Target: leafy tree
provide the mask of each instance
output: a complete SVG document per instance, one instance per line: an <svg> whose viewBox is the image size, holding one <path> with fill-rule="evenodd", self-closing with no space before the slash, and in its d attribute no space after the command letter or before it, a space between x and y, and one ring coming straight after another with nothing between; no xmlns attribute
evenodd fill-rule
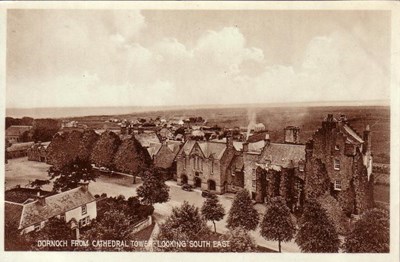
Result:
<svg viewBox="0 0 400 262"><path fill-rule="evenodd" d="M286 204L285 200L281 197L276 197L271 199L270 203L268 205L263 219L261 225L261 234L265 239L269 240L278 241L279 252L281 252L281 241L288 241L292 240L296 232L296 228L289 209Z"/></svg>
<svg viewBox="0 0 400 262"><path fill-rule="evenodd" d="M94 146L91 156L92 162L97 166L102 167L113 168L113 160L114 156L118 149L121 143L119 136L112 132L106 130L100 137Z"/></svg>
<svg viewBox="0 0 400 262"><path fill-rule="evenodd" d="M68 149L69 148L65 147L66 141L68 134L66 133L57 133L53 138L47 148L47 163L53 166L54 169L60 169L64 166L67 165L72 162L72 159L70 158L70 154L68 154Z"/></svg>
<svg viewBox="0 0 400 262"><path fill-rule="evenodd" d="M256 244L253 238L248 234L247 230L244 229L240 227L236 227L220 237L221 241L229 241L229 247L224 249L224 251L229 252L252 252L256 250Z"/></svg>
<svg viewBox="0 0 400 262"><path fill-rule="evenodd" d="M134 176L134 184L136 181L136 175L143 172L145 168L147 168L151 163L151 159L146 149L142 147L138 140L132 135L132 138L123 141L115 155L114 160L114 164L117 170L123 172L128 173Z"/></svg>
<svg viewBox="0 0 400 262"><path fill-rule="evenodd" d="M210 235L210 231L206 224L206 222L201 216L198 208L192 205L185 201L180 207L174 207L171 214L164 223L160 225L160 231L156 239L158 241L192 241L208 239ZM161 250L166 251L192 251L189 246L179 247L169 246L171 247L160 247ZM193 251L204 251L206 250L193 249Z"/></svg>
<svg viewBox="0 0 400 262"><path fill-rule="evenodd" d="M30 250L53 251L64 251L71 250L71 247L69 245L65 246L55 247L47 247L49 246L41 247L37 247L37 240L65 240L69 241L75 239L75 235L67 223L63 220L56 217L53 217L48 220L45 225L44 228L39 231L30 233L25 236L26 241L30 242L31 244Z"/></svg>
<svg viewBox="0 0 400 262"><path fill-rule="evenodd" d="M48 118L46 119L35 119L32 124L33 126L32 130L33 134L33 140L37 142L38 141L43 141L41 142L47 141L51 141L53 137L59 130L61 126L61 123L57 120Z"/></svg>
<svg viewBox="0 0 400 262"><path fill-rule="evenodd" d="M126 215L123 210L111 209L113 210L106 211L102 216L98 216L96 220L92 221L90 229L82 233L81 238L83 240L89 240L89 242L100 239L105 240L131 240L132 228L131 217L127 216ZM130 246L128 247L100 247L90 246L83 249L88 250L108 251L123 250L133 250L134 248Z"/></svg>
<svg viewBox="0 0 400 262"><path fill-rule="evenodd" d="M39 190L40 189L45 185L50 184L50 181L48 180L36 179L28 184L30 185L30 186L34 188Z"/></svg>
<svg viewBox="0 0 400 262"><path fill-rule="evenodd" d="M77 152L77 158L83 161L90 161L90 157L92 153L94 147L99 138L99 136L93 129L89 129L82 132L80 137Z"/></svg>
<svg viewBox="0 0 400 262"><path fill-rule="evenodd" d="M355 224L355 228L345 239L343 247L344 251L348 253L388 253L390 250L389 241L390 243L390 232L389 215L387 211L380 209L373 209L365 212L361 217Z"/></svg>
<svg viewBox="0 0 400 262"><path fill-rule="evenodd" d="M243 189L237 193L233 201L232 206L229 212L227 223L228 228L232 229L237 227L241 227L247 230L255 230L258 224L259 220L259 216L258 212L254 208L250 197L249 190Z"/></svg>
<svg viewBox="0 0 400 262"><path fill-rule="evenodd" d="M220 221L225 215L225 211L223 207L219 202L218 197L214 194L210 194L205 201L201 209L201 212L204 218L213 222L214 226L214 232L216 232L216 226L215 221Z"/></svg>
<svg viewBox="0 0 400 262"><path fill-rule="evenodd" d="M300 224L299 231L296 237L296 242L299 246L302 252L331 253L335 253L339 251L340 241L336 229L332 222L328 217L327 213L315 199L310 199L305 203L303 215L301 219Z"/></svg>
<svg viewBox="0 0 400 262"><path fill-rule="evenodd" d="M96 173L92 172L92 168L91 163L77 160L69 164L60 169L57 169L52 166L49 170L48 173L50 177L50 181L54 179L53 187L53 191L66 191L70 189L78 187L80 181L95 181L96 177Z"/></svg>
<svg viewBox="0 0 400 262"><path fill-rule="evenodd" d="M140 199L142 203L150 205L157 203L163 203L169 201L169 187L165 183L162 178L158 169L154 168L151 170L146 170L143 175L143 184L137 188L137 194Z"/></svg>

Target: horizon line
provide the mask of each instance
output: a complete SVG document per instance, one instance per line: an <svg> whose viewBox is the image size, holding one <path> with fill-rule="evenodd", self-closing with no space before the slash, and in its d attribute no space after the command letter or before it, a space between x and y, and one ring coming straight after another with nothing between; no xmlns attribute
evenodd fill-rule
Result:
<svg viewBox="0 0 400 262"><path fill-rule="evenodd" d="M276 102L254 103L247 103L225 104L204 104L164 105L126 105L120 106L116 105L96 106L56 106L34 107L5 107L6 110L11 110L16 109L20 110L37 109L43 109L66 108L70 109L77 108L75 109L84 108L148 108L171 108L194 107L234 107L251 107L264 106L268 107L285 106L294 107L292 106L303 105L316 106L320 105L333 106L339 106L345 104L349 106L371 105L372 106L390 106L391 102L389 98L388 100L371 100L333 101L319 101L297 102ZM357 103L353 105L350 103Z"/></svg>

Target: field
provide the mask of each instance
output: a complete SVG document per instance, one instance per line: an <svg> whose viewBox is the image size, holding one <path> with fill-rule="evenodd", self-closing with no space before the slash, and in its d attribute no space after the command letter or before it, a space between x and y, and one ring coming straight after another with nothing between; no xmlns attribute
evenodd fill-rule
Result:
<svg viewBox="0 0 400 262"><path fill-rule="evenodd" d="M383 106L326 106L322 107L318 107L254 107L248 108L244 107L222 108L192 109L186 109L157 111L127 114L121 115L109 115L68 118L71 120L77 120L93 128L102 128L105 121L111 118L128 119L135 119L139 117L148 118L155 118L159 116L167 119L173 116L186 118L192 116L201 116L207 120L209 126L218 125L224 127L234 127L247 126L252 118L258 123L263 123L270 132L271 141L283 141L283 129L289 125L297 126L301 128L300 139L304 144L321 125L321 123L328 113L333 113L336 117L341 114L345 114L349 120L349 124L356 129L361 136L367 124L370 125L372 137L372 148L375 163L390 163L390 108Z"/></svg>

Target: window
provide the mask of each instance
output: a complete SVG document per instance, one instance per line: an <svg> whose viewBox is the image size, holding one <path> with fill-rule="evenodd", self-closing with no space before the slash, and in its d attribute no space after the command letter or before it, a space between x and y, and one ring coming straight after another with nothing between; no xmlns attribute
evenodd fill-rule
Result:
<svg viewBox="0 0 400 262"><path fill-rule="evenodd" d="M86 204L81 206L82 215L88 214L87 213L87 208Z"/></svg>
<svg viewBox="0 0 400 262"><path fill-rule="evenodd" d="M341 182L340 180L335 180L334 185L334 190L341 191L342 187Z"/></svg>
<svg viewBox="0 0 400 262"><path fill-rule="evenodd" d="M256 187L256 180L252 180L252 187Z"/></svg>
<svg viewBox="0 0 400 262"><path fill-rule="evenodd" d="M336 159L334 159L334 169L336 170L340 170L340 160Z"/></svg>
<svg viewBox="0 0 400 262"><path fill-rule="evenodd" d="M341 150L340 149L339 145L335 145L335 150L337 151Z"/></svg>
<svg viewBox="0 0 400 262"><path fill-rule="evenodd" d="M41 228L41 223L38 223L34 225L34 229L35 231L39 231Z"/></svg>
<svg viewBox="0 0 400 262"><path fill-rule="evenodd" d="M299 163L299 171L303 172L305 167L304 163Z"/></svg>
<svg viewBox="0 0 400 262"><path fill-rule="evenodd" d="M90 217L88 216L79 220L79 227L84 227L90 224Z"/></svg>

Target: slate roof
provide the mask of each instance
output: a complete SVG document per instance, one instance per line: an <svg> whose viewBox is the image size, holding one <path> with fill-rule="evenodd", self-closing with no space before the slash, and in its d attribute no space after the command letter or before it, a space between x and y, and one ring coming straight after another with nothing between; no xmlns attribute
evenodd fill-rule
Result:
<svg viewBox="0 0 400 262"><path fill-rule="evenodd" d="M53 193L49 191L39 190L41 189L27 188L21 187L19 188L13 188L5 191L5 201L13 202L14 203L18 203L22 204L29 199L35 199L38 193L43 196L48 196L53 194Z"/></svg>
<svg viewBox="0 0 400 262"><path fill-rule="evenodd" d="M179 153L180 149L180 144L182 143L175 141L168 141L160 146L160 148L156 154L155 157L154 164L158 167L164 168L166 169L172 166L177 154Z"/></svg>
<svg viewBox="0 0 400 262"><path fill-rule="evenodd" d="M11 145L11 146L7 148L7 152L11 152L15 151L26 150L34 145L34 142L25 142L23 143L15 143Z"/></svg>
<svg viewBox="0 0 400 262"><path fill-rule="evenodd" d="M142 146L147 148L151 146L149 145L152 143L160 143L160 141L156 133L155 132L151 132L149 133L142 133L133 135L135 136L135 137L139 142Z"/></svg>
<svg viewBox="0 0 400 262"><path fill-rule="evenodd" d="M6 129L6 136L18 136L22 135L25 131L28 131L32 129L32 126L26 126L12 125Z"/></svg>
<svg viewBox="0 0 400 262"><path fill-rule="evenodd" d="M285 168L297 167L300 160L305 160L305 145L287 144L275 143L271 143L265 147L263 151L258 162L266 164L270 160L272 165L276 165Z"/></svg>
<svg viewBox="0 0 400 262"><path fill-rule="evenodd" d="M42 205L37 201L28 203L24 205L21 213L21 217L19 225L19 229L22 229L53 217L59 215L63 214L68 211L76 208L88 203L95 201L95 199L89 191L85 191L83 188L79 187L58 194L49 196L45 198L46 205ZM11 211L15 211L16 207L12 207Z"/></svg>
<svg viewBox="0 0 400 262"><path fill-rule="evenodd" d="M184 152L187 156L191 152L193 148L196 143L198 144L205 157L209 158L212 154L214 159L221 159L226 149L226 143L222 143L207 141L196 141L190 140L185 143L180 152Z"/></svg>
<svg viewBox="0 0 400 262"><path fill-rule="evenodd" d="M23 205L22 204L12 203L6 201L4 207L4 219L6 225L8 226L14 231L18 229L20 224L21 217L23 208Z"/></svg>
<svg viewBox="0 0 400 262"><path fill-rule="evenodd" d="M364 143L363 139L349 126L344 124L343 129L347 135L348 135L357 142L360 143Z"/></svg>

